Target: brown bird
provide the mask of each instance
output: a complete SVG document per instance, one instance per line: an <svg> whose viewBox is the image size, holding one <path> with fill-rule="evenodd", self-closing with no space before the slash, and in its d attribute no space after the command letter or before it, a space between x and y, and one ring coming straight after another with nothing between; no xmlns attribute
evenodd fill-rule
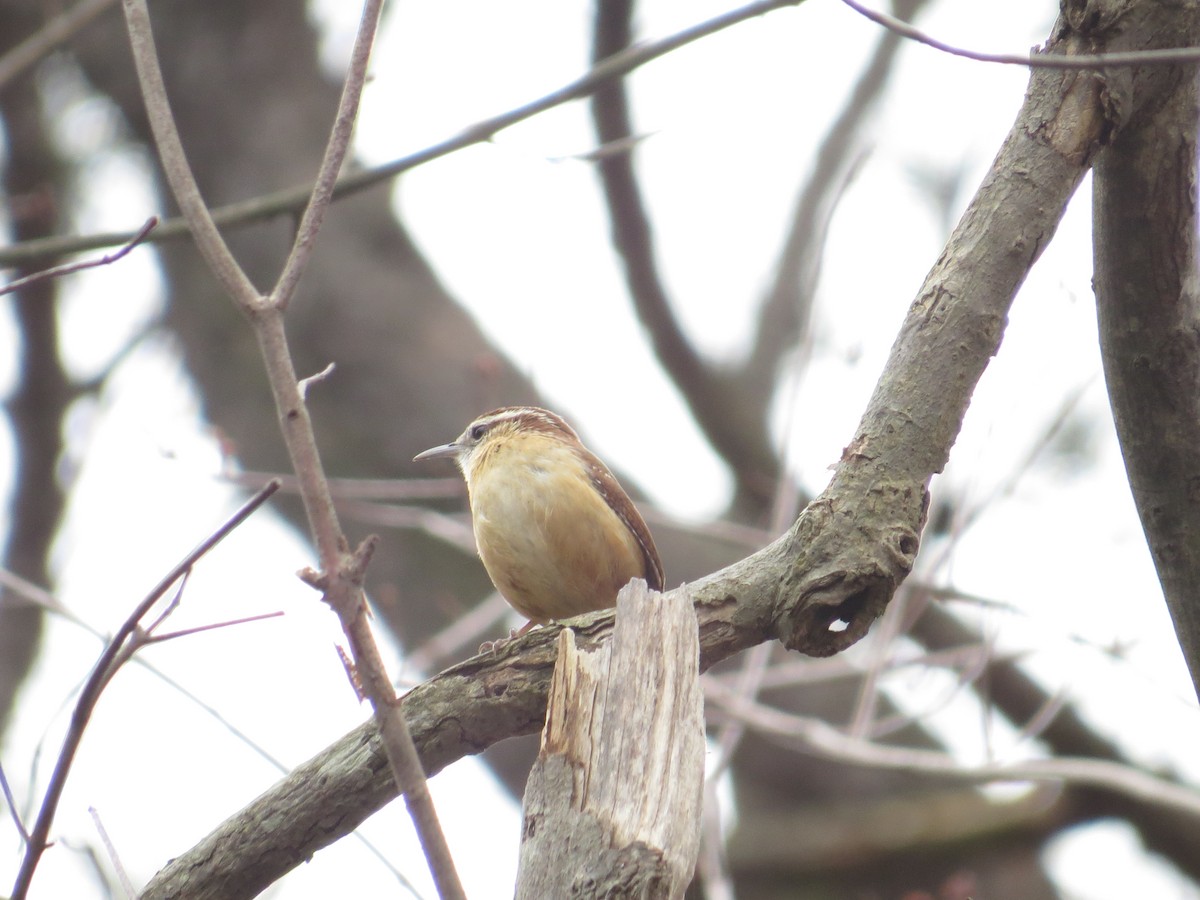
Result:
<svg viewBox="0 0 1200 900"><path fill-rule="evenodd" d="M513 608L530 620L518 633L540 624L614 606L618 591L633 578L644 578L652 590L663 590L663 567L646 524L609 469L581 443L575 432L556 414L537 407L505 407L477 417L454 442L419 453L414 459L454 458L462 472L468 489L474 533L479 555L494 585Z"/></svg>

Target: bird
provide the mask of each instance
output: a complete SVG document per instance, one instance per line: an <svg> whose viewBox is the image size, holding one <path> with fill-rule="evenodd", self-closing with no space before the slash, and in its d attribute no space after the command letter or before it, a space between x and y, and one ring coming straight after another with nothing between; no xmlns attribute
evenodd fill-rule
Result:
<svg viewBox="0 0 1200 900"><path fill-rule="evenodd" d="M641 515L606 465L583 445L575 431L556 413L530 405L497 408L474 419L454 441L419 453L413 461L444 458L456 461L466 483L477 550L489 577L508 604L529 621L514 635L522 635L535 626L615 606L618 591L633 578L643 578L652 590L663 590L664 572L653 538Z"/></svg>

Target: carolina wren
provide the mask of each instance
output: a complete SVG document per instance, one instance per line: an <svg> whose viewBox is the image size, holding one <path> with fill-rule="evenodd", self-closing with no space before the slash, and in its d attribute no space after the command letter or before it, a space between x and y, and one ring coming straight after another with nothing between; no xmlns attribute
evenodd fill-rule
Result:
<svg viewBox="0 0 1200 900"><path fill-rule="evenodd" d="M663 570L654 542L643 519L607 467L583 445L574 431L557 414L535 407L505 407L475 418L454 442L419 453L414 459L454 458L466 481L478 553L494 585L513 608L530 620L518 633L540 624L614 606L619 589L636 577L644 578L651 589L661 590L664 582Z"/></svg>

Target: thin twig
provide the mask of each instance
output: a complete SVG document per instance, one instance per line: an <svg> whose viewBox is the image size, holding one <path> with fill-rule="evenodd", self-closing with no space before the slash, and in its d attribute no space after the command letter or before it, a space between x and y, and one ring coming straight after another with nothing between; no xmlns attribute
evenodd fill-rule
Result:
<svg viewBox="0 0 1200 900"><path fill-rule="evenodd" d="M943 696L923 706L919 711L895 713L889 716L872 719L861 733L851 733L857 739L876 740L908 727L929 721L961 696L962 692L985 676L989 666L996 655L990 644L980 643L974 653L964 656L961 666L954 667L955 683L943 692ZM989 759L993 757L992 749L990 707L981 702L985 751Z"/></svg>
<svg viewBox="0 0 1200 900"><path fill-rule="evenodd" d="M88 810L106 853L124 893L127 900L132 900L137 894L121 860L96 808L89 806Z"/></svg>
<svg viewBox="0 0 1200 900"><path fill-rule="evenodd" d="M364 501L345 501L337 503L337 508L346 516L361 523L385 527L411 529L421 531L458 549L469 555L475 555L476 549L474 535L470 521L460 516L447 514L419 506L377 504Z"/></svg>
<svg viewBox="0 0 1200 900"><path fill-rule="evenodd" d="M769 289L765 293L750 348L736 375L741 395L769 397L780 366L789 354L794 358L791 368L796 382L807 368L812 348L812 315L832 220L856 175L870 155L862 147L862 133L888 83L905 42L895 34L886 32L882 35L817 149L807 177L796 198ZM915 15L927 0L909 3L905 14ZM758 415L765 417L769 406L765 401Z"/></svg>
<svg viewBox="0 0 1200 900"><path fill-rule="evenodd" d="M798 5L803 0L759 0L689 27L665 38L637 45L595 65L585 74L543 97L480 121L437 143L383 165L350 173L339 179L332 196L338 199L363 190L424 164L470 146L491 141L497 133L541 113L571 101L587 97L609 81L618 78L687 44L779 8ZM295 214L310 201L313 185L303 185L223 206L211 211L212 220L219 226L243 225L283 214ZM129 239L130 233L118 232L80 236L43 238L0 249L0 266L12 266L47 257L118 245ZM185 216L164 220L151 239L155 242L186 236L190 230Z"/></svg>
<svg viewBox="0 0 1200 900"><path fill-rule="evenodd" d="M1065 685L1048 697L1043 705L1031 719L1022 726L1016 738L1017 742L1039 739L1043 733L1069 702L1070 692Z"/></svg>
<svg viewBox="0 0 1200 900"><path fill-rule="evenodd" d="M444 478L414 478L392 479L346 478L329 477L327 481L334 500L353 499L380 500L451 499L465 495L465 486L462 477ZM298 483L294 474L279 474L254 471L222 472L221 479L242 487L260 484L267 478L278 478L281 482L281 489L285 494L298 492Z"/></svg>
<svg viewBox="0 0 1200 900"><path fill-rule="evenodd" d="M321 371L298 380L298 387L301 397L307 400L307 392L310 387L319 384L331 376L336 369L336 363L330 362Z"/></svg>
<svg viewBox="0 0 1200 900"><path fill-rule="evenodd" d="M13 597L18 598L29 604L59 615L70 621L80 625L98 637L102 635L86 623L50 592L7 569L0 567L0 586L6 589Z"/></svg>
<svg viewBox="0 0 1200 900"><path fill-rule="evenodd" d="M234 738L242 743L280 773L286 774L290 767L274 756L248 734L229 720L215 707L199 698L195 693L151 663L140 657L134 657L131 661L159 679L214 720ZM102 641L107 641L109 636L70 610L57 598L44 589L0 567L0 586L7 587L20 597L79 626L86 632ZM413 896L420 895L394 863L360 831L356 830L353 835L398 881ZM0 767L0 792L5 796L21 839L28 841L28 836L15 805L1 766ZM268 475L247 483L243 486L258 486L271 479ZM158 636L153 634L147 642L152 644Z"/></svg>
<svg viewBox="0 0 1200 900"><path fill-rule="evenodd" d="M972 782L1015 781L1063 781L1073 784L1099 787L1200 817L1200 791L1149 774L1131 766L1098 759L1079 757L1060 757L970 766L960 762L947 753L916 748L881 745L848 736L822 720L791 714L739 696L733 690L722 688L719 692L710 690L707 697L761 732L797 740L807 748L839 761L873 767L932 774Z"/></svg>
<svg viewBox="0 0 1200 900"><path fill-rule="evenodd" d="M869 662L861 678L849 729L850 735L861 739L873 725L879 700L880 682L883 672L887 669L892 647L902 632L901 624L904 620L909 593L901 589L896 595L876 627L871 640Z"/></svg>
<svg viewBox="0 0 1200 900"><path fill-rule="evenodd" d="M332 129L310 197L301 220L287 260L271 294L271 302L280 309L286 309L311 256L317 235L330 204L338 176L349 147L366 77L368 64L382 7L382 0L366 0L351 55Z"/></svg>
<svg viewBox="0 0 1200 900"><path fill-rule="evenodd" d="M161 634L147 635L144 644L160 643L191 635L264 620L284 616L283 610L266 613L213 623Z"/></svg>
<svg viewBox="0 0 1200 900"><path fill-rule="evenodd" d="M776 483L768 529L770 533L781 533L798 514L801 501L797 480L787 466L781 466ZM755 699L761 691L774 649L773 644L765 643L754 647L745 654L741 670L737 675L736 690L745 697ZM721 728L716 739L718 754L715 762L706 774L706 791L730 766L745 733L744 724L732 720ZM794 392L799 379L793 377L789 382L789 396L783 407L786 411L782 427L784 442L779 452L780 459L788 458L796 410ZM706 842L714 837L714 830L705 826L703 834ZM710 871L709 876L715 880L716 875ZM714 880L712 890L718 890Z"/></svg>
<svg viewBox="0 0 1200 900"><path fill-rule="evenodd" d="M65 43L102 13L115 4L116 0L82 0L74 6L46 22L39 30L11 49L0 60L0 90L4 89L15 78L43 58L55 48Z"/></svg>
<svg viewBox="0 0 1200 900"><path fill-rule="evenodd" d="M199 698L195 693L151 663L140 657L134 657L131 661L156 677L196 706L242 743L279 772L286 774L290 768L222 714L217 708ZM51 593L5 569L0 568L0 586L6 587L17 596L52 613L62 616L102 642L107 641L108 635L76 614ZM414 896L419 895L400 870L388 859L386 855L358 830L353 834L383 866ZM0 766L0 793L4 794L19 834L24 842L28 840L28 834L21 820L3 771ZM274 478L263 476L252 480L248 479L243 482L244 487L258 486ZM153 634L147 642L152 644L158 636ZM460 486L462 479L453 479ZM501 604L507 610L507 605L501 600ZM221 626L204 626L208 628Z"/></svg>
<svg viewBox="0 0 1200 900"><path fill-rule="evenodd" d="M172 597L165 607L148 626L139 626L132 635L133 640L127 643L134 644L143 641L148 634L152 632L168 618L180 605L184 591L190 579L192 570L189 568L182 573Z"/></svg>
<svg viewBox="0 0 1200 900"><path fill-rule="evenodd" d="M71 717L70 724L34 826L28 837L25 853L12 892L12 900L24 900L39 861L48 845L48 836L68 776L85 729L102 692L115 673L125 646L137 629L140 621L171 587L178 581L206 554L262 505L278 488L278 482L271 482L250 499L228 520L171 569L134 609L106 646L81 690Z"/></svg>
<svg viewBox="0 0 1200 900"><path fill-rule="evenodd" d="M143 242L160 221L159 216L151 216L134 236L116 252L105 255L97 259L59 265L19 278L0 287L0 295L16 291L36 282L61 276L87 269L110 264L123 258L139 244Z"/></svg>
<svg viewBox="0 0 1200 900"><path fill-rule="evenodd" d="M25 827L16 804L14 796L2 765L0 765L0 792L3 796L18 834L26 844L29 840L29 834Z"/></svg>
<svg viewBox="0 0 1200 900"><path fill-rule="evenodd" d="M994 486L988 495L972 503L962 502L957 505L948 540L939 548L937 554L925 561L924 568L931 573L937 573L951 558L960 541L971 527L988 511L995 508L1001 500L1012 496L1022 480L1032 469L1035 462L1061 432L1095 380L1094 375L1079 383L1061 402L1054 416L1046 422L1030 444L1023 456L1011 465L1005 478Z"/></svg>
<svg viewBox="0 0 1200 900"><path fill-rule="evenodd" d="M1036 54L993 54L959 48L932 37L904 21L869 8L853 0L841 0L849 7L866 18L906 38L951 55L975 61L1035 68L1090 70L1119 67L1186 64L1200 61L1200 47L1184 47L1121 52L1093 55Z"/></svg>
<svg viewBox="0 0 1200 900"><path fill-rule="evenodd" d="M589 96L604 85L689 43L783 7L799 5L804 0L759 0L663 38L639 44L598 64L577 79L536 100L478 122L447 139L380 166L363 169L339 178L332 198L341 199L461 149L492 140L496 134L531 117L571 101ZM983 54L962 50L932 39L903 22L850 2L853 9L881 25L940 50L980 61L1048 68L1098 69L1104 67L1185 63L1200 59L1200 48L1139 51L1088 56ZM134 232L124 231L85 235L48 237L22 242L0 250L0 267L10 267L45 258L119 245L133 238ZM301 185L212 209L212 220L221 227L250 224L273 216L294 214L303 208L312 194L312 185ZM185 216L165 219L149 241L153 243L180 238L190 234Z"/></svg>
<svg viewBox="0 0 1200 900"><path fill-rule="evenodd" d="M736 895L731 874L729 868L721 819L720 800L714 778L709 775L705 777L701 827L701 848L697 863L697 873L703 890L704 900L735 900Z"/></svg>
<svg viewBox="0 0 1200 900"><path fill-rule="evenodd" d="M394 780L405 801L438 891L444 899L465 896L429 793L426 779L405 718L370 628L362 582L377 539L371 536L351 553L330 496L310 416L299 386L284 328L284 314L291 293L303 271L333 192L332 185L346 152L381 11L383 0L365 0L341 101L317 180L288 260L270 296L259 295L224 243L196 186L165 93L146 0L123 0L135 63L153 133L169 184L196 240L202 255L237 307L248 317L258 343L321 566L321 572L306 570L300 577L323 594L323 599L337 615L352 651L356 681L371 704Z"/></svg>

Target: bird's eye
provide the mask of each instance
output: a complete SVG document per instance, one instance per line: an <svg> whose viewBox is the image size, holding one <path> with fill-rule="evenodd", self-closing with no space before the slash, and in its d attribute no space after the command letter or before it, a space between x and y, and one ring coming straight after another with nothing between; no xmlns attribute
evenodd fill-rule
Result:
<svg viewBox="0 0 1200 900"><path fill-rule="evenodd" d="M470 435L472 440L477 441L486 433L487 427L485 424L481 423L472 426L470 430Z"/></svg>

